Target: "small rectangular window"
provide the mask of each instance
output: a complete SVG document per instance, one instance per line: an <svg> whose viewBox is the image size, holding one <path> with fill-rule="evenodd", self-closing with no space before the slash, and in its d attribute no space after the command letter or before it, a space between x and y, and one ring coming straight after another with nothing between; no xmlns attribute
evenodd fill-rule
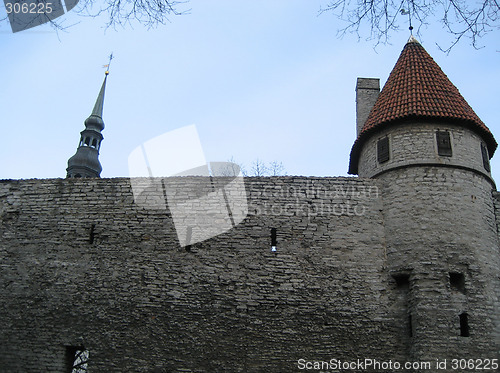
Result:
<svg viewBox="0 0 500 373"><path fill-rule="evenodd" d="M436 134L437 143L438 151L438 155L443 156L452 156L452 150L450 137L450 133L447 131L437 131Z"/></svg>
<svg viewBox="0 0 500 373"><path fill-rule="evenodd" d="M271 228L271 250L272 252L276 252L277 248L276 249L277 243L277 229L275 228Z"/></svg>
<svg viewBox="0 0 500 373"><path fill-rule="evenodd" d="M460 336L465 337L469 337L470 335L469 330L468 317L467 313L463 313L459 315L460 325Z"/></svg>
<svg viewBox="0 0 500 373"><path fill-rule="evenodd" d="M95 237L95 226L97 225L93 224L92 224L90 228L89 239L89 243L92 244L94 243Z"/></svg>
<svg viewBox="0 0 500 373"><path fill-rule="evenodd" d="M408 321L409 327L408 331L410 339L412 336L413 338L413 324L411 312L408 316Z"/></svg>
<svg viewBox="0 0 500 373"><path fill-rule="evenodd" d="M396 274L392 275L396 283L396 285L398 289L402 289L404 290L409 289L409 274L405 273L398 273L400 274Z"/></svg>
<svg viewBox="0 0 500 373"><path fill-rule="evenodd" d="M488 151L484 143L481 143L481 149L483 165L486 171L489 172L490 172L490 167Z"/></svg>
<svg viewBox="0 0 500 373"><path fill-rule="evenodd" d="M451 272L449 274L450 285L452 289L465 293L465 277L463 273Z"/></svg>
<svg viewBox="0 0 500 373"><path fill-rule="evenodd" d="M377 159L379 163L383 163L388 161L390 157L389 152L389 140L388 136L378 140L377 145Z"/></svg>

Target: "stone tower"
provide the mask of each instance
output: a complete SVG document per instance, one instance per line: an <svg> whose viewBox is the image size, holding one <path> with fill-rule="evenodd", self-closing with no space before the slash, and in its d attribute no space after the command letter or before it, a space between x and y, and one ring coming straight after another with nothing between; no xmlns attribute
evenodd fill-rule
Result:
<svg viewBox="0 0 500 373"><path fill-rule="evenodd" d="M91 115L85 121L85 128L81 133L81 138L76 153L68 161L67 178L80 178L99 177L102 170L98 157L101 144L103 137L101 133L104 128L104 123L102 117L104 99L107 76L110 73L106 70L105 77Z"/></svg>
<svg viewBox="0 0 500 373"><path fill-rule="evenodd" d="M351 151L349 173L379 180L384 187L382 193L388 276L398 290L394 297L394 317L399 328L399 342L409 358L422 360L445 356L460 357L463 350L474 356L487 355L496 357L500 348L499 276L500 260L493 193L495 185L490 173L489 161L497 146L494 137L436 63L412 36L402 52L384 87L363 123ZM358 97L358 113L366 112L377 93L360 93ZM368 84L362 80L361 89L372 88L376 85L368 79Z"/></svg>

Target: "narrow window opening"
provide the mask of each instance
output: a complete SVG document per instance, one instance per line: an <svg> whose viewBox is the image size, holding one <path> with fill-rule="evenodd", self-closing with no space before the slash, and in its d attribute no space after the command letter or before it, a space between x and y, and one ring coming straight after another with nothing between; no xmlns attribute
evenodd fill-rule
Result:
<svg viewBox="0 0 500 373"><path fill-rule="evenodd" d="M468 315L467 313L463 313L459 315L460 323L460 336L465 337L470 337L468 320Z"/></svg>
<svg viewBox="0 0 500 373"><path fill-rule="evenodd" d="M396 285L397 289L408 290L409 288L409 274L403 273L401 274L394 274L393 277L396 283Z"/></svg>
<svg viewBox="0 0 500 373"><path fill-rule="evenodd" d="M481 150L482 156L483 166L487 172L490 172L491 168L490 167L488 151L484 143L481 143Z"/></svg>
<svg viewBox="0 0 500 373"><path fill-rule="evenodd" d="M89 351L84 348L86 347L80 346L66 346L66 373L85 373L89 370L87 370L89 355Z"/></svg>
<svg viewBox="0 0 500 373"><path fill-rule="evenodd" d="M437 131L436 134L437 143L438 151L438 155L443 156L452 156L452 149L451 144L450 135L449 131Z"/></svg>
<svg viewBox="0 0 500 373"><path fill-rule="evenodd" d="M412 336L413 338L413 324L411 312L408 316L408 331L410 339Z"/></svg>
<svg viewBox="0 0 500 373"><path fill-rule="evenodd" d="M89 243L92 244L94 243L95 235L95 224L92 224L90 230L89 239Z"/></svg>
<svg viewBox="0 0 500 373"><path fill-rule="evenodd" d="M93 139L92 143L92 147L95 148L97 147L97 139Z"/></svg>
<svg viewBox="0 0 500 373"><path fill-rule="evenodd" d="M450 272L449 275L449 279L451 288L460 292L465 293L465 277L463 273L454 272Z"/></svg>
<svg viewBox="0 0 500 373"><path fill-rule="evenodd" d="M271 228L271 250L272 252L276 252L277 250L277 229L275 228Z"/></svg>
<svg viewBox="0 0 500 373"><path fill-rule="evenodd" d="M86 137L84 142L86 146L90 146L90 138Z"/></svg>
<svg viewBox="0 0 500 373"><path fill-rule="evenodd" d="M377 159L379 163L383 163L388 161L390 157L389 152L389 140L388 136L378 140L377 145Z"/></svg>

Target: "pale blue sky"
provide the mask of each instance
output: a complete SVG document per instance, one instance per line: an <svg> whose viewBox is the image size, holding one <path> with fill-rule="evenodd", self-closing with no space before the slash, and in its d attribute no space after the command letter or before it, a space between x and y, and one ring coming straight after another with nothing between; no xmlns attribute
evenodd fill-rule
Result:
<svg viewBox="0 0 500 373"><path fill-rule="evenodd" d="M228 0L191 0L191 14L171 18L171 23L148 30L137 24L133 28L104 30L105 19L84 18L71 12L63 18L66 25L78 23L64 32L54 33L47 25L13 35L5 22L0 28L2 95L0 106L4 133L0 154L1 160L0 179L65 177L68 158L74 154L85 119L89 116L104 76L102 67L111 51L115 54L108 81L104 110L105 129L100 158L103 168L102 177L128 176L127 159L132 150L147 140L171 130L196 123L207 161L227 161L230 157L249 166L254 159L282 161L289 175L346 176L350 150L355 138L355 86L357 77L380 77L383 85L409 36L405 17L401 16L403 30L392 35L391 45L379 45L375 50L373 41L358 40L355 34L338 40L335 33L342 24L330 14L317 15L319 8L328 2L321 0L273 0L240 1ZM450 38L437 26L424 31L419 39L480 117L500 140L498 113L500 90L500 58L498 36L493 34L481 41L486 47L476 51L465 42L455 47L448 56L437 49L435 42L445 43ZM493 176L500 181L500 155L492 159Z"/></svg>

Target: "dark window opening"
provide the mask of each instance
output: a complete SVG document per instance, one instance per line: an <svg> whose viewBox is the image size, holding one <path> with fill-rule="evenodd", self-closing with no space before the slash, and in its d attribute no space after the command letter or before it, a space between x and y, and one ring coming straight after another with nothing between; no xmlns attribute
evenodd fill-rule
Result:
<svg viewBox="0 0 500 373"><path fill-rule="evenodd" d="M76 174L75 174L74 178L81 178L82 176L82 175L78 173Z"/></svg>
<svg viewBox="0 0 500 373"><path fill-rule="evenodd" d="M84 142L86 146L90 146L90 138L86 137L88 138L85 138Z"/></svg>
<svg viewBox="0 0 500 373"><path fill-rule="evenodd" d="M95 232L95 224L92 224L90 230L89 239L89 243L92 244L94 243L95 234L94 230Z"/></svg>
<svg viewBox="0 0 500 373"><path fill-rule="evenodd" d="M408 316L408 331L410 339L412 336L413 338L413 325L412 316L410 313Z"/></svg>
<svg viewBox="0 0 500 373"><path fill-rule="evenodd" d="M452 150L450 137L450 133L447 131L437 131L436 134L437 143L438 151L438 155L443 156L452 156Z"/></svg>
<svg viewBox="0 0 500 373"><path fill-rule="evenodd" d="M463 313L459 315L460 323L460 336L465 337L470 337L468 320L468 315L467 313Z"/></svg>
<svg viewBox="0 0 500 373"><path fill-rule="evenodd" d="M489 172L490 172L491 168L490 167L488 151L484 143L481 143L481 149L483 165L486 171Z"/></svg>
<svg viewBox="0 0 500 373"><path fill-rule="evenodd" d="M275 228L271 228L271 250L272 252L276 252L277 248L277 229Z"/></svg>
<svg viewBox="0 0 500 373"><path fill-rule="evenodd" d="M388 136L378 140L377 145L377 159L379 163L383 163L388 161L390 157L389 154L389 140Z"/></svg>
<svg viewBox="0 0 500 373"><path fill-rule="evenodd" d="M409 289L409 274L404 273L402 274L396 274L392 275L396 283L397 288L405 290L405 289Z"/></svg>
<svg viewBox="0 0 500 373"><path fill-rule="evenodd" d="M452 289L457 290L464 293L465 291L465 277L463 273L451 272L450 271L449 276L450 285Z"/></svg>
<svg viewBox="0 0 500 373"><path fill-rule="evenodd" d="M85 373L89 370L87 370L89 355L89 351L84 348L86 347L80 346L66 346L66 373Z"/></svg>
<svg viewBox="0 0 500 373"><path fill-rule="evenodd" d="M97 147L97 139L93 139L92 143L92 147L95 148Z"/></svg>

